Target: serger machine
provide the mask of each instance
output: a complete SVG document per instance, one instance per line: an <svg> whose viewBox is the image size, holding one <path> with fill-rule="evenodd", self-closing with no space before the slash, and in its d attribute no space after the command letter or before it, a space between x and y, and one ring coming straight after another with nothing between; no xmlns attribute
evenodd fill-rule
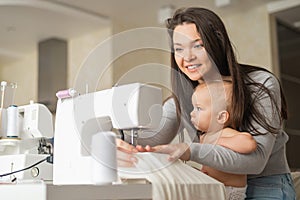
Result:
<svg viewBox="0 0 300 200"><path fill-rule="evenodd" d="M113 151L104 148L105 144L101 139L97 140L94 136L98 134L110 132L114 129L123 130L132 130L132 141L136 141L138 136L136 131L140 129L147 129L157 127L160 121L162 112L162 92L160 88L144 84L136 83L118 86L109 89L81 95L71 95L64 97L58 99L55 125L54 148L54 159L53 182L56 185L83 184L97 184L93 179L96 175L93 169L93 163L95 159L92 153L92 146L102 146L102 152L98 152L107 157L116 158ZM113 166L106 166L110 168ZM116 171L118 169L111 169Z"/></svg>
<svg viewBox="0 0 300 200"><path fill-rule="evenodd" d="M24 169L45 158L52 154L52 145L51 140L53 136L53 125L52 114L45 105L31 102L30 104L18 107L14 106L16 119L12 120L9 111L10 108L1 110L2 130L2 137L0 140L0 173L1 175ZM51 163L44 162L32 168L7 176L1 176L0 181L20 180L29 179L35 179L52 180L52 175L53 167ZM14 135L11 135L11 130L13 130Z"/></svg>

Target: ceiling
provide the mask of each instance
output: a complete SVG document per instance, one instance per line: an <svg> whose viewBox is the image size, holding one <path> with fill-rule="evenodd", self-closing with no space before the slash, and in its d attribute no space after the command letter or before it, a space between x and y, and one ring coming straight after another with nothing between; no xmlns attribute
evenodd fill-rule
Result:
<svg viewBox="0 0 300 200"><path fill-rule="evenodd" d="M218 6L217 3L229 2L226 0L128 0L0 0L0 64L4 64L25 57L28 52L32 52L36 48L39 41L53 37L67 39L75 37L97 29L101 26L109 26L110 22L117 23L126 27L138 27L161 26L158 21L158 14L160 9L165 6L171 5L175 8L194 6L199 6L211 8L218 12L228 12L235 7L247 9L253 6L277 1L275 0L258 0L254 1L244 0L230 0L228 5L224 6ZM293 25L296 21L300 21L300 5L290 12L277 12L278 16L289 23Z"/></svg>

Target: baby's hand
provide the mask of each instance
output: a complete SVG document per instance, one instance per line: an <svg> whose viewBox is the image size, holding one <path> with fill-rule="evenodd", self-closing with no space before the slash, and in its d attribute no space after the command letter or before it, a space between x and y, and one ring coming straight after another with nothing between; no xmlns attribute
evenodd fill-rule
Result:
<svg viewBox="0 0 300 200"><path fill-rule="evenodd" d="M139 152L153 152L156 150L154 148L148 145L147 145L144 147L140 145L137 145L136 148Z"/></svg>
<svg viewBox="0 0 300 200"><path fill-rule="evenodd" d="M135 148L135 147L124 141L118 138L117 137L116 142L117 149L123 152L130 153L135 153L139 151Z"/></svg>

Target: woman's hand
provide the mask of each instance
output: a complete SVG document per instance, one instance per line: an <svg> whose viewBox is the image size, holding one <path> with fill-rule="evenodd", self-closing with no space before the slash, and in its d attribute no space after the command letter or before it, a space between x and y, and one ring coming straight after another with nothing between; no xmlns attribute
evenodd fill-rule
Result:
<svg viewBox="0 0 300 200"><path fill-rule="evenodd" d="M137 153L138 151L135 147L124 141L118 138L116 140L117 149L124 152L129 153Z"/></svg>
<svg viewBox="0 0 300 200"><path fill-rule="evenodd" d="M116 139L117 151L117 162L119 167L133 167L135 162L137 162L137 158L134 155L134 153L137 153L138 151L135 147L122 140L118 138Z"/></svg>
<svg viewBox="0 0 300 200"><path fill-rule="evenodd" d="M180 143L176 144L160 145L152 147L148 145L144 147L140 146L138 146L136 147L138 151L145 152L153 152L169 154L170 155L169 160L172 161L179 159L183 160L185 161L190 160L191 153L188 144L184 143Z"/></svg>

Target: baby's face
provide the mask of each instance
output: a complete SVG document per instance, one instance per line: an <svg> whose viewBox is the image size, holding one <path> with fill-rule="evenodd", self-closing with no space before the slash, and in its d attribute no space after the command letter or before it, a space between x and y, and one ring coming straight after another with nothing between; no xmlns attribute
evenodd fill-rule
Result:
<svg viewBox="0 0 300 200"><path fill-rule="evenodd" d="M194 125L196 129L205 132L207 132L209 128L210 124L212 120L212 109L211 98L208 90L207 87L197 87L194 92L192 96L192 103L194 108L192 112L190 113L191 119L192 124Z"/></svg>
<svg viewBox="0 0 300 200"><path fill-rule="evenodd" d="M193 124L197 130L204 132L216 131L223 127L224 123L220 119L220 115L219 115L221 111L226 111L226 97L225 92L228 88L225 87L221 84L212 84L208 85L206 84L202 84L197 86L192 96L192 103L194 108L192 112L190 113L192 125ZM224 88L226 88L225 90L224 92Z"/></svg>

